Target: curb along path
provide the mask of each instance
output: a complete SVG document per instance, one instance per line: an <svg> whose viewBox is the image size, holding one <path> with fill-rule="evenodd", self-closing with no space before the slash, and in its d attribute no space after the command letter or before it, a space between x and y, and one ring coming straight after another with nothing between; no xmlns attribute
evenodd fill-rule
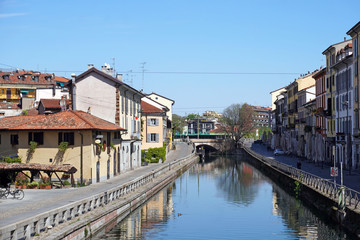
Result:
<svg viewBox="0 0 360 240"><path fill-rule="evenodd" d="M44 190L27 190L24 199L20 201L9 199L0 202L0 239L16 239L24 237L28 239L35 233L46 230L50 227L54 226L72 219L94 209L105 205L114 200L124 196L146 184L152 182L155 178L164 174L171 169L178 168L182 163L181 159L192 157L192 147L182 143L177 143L177 151L171 151L167 156L166 162L159 164L153 164L131 171L122 174L106 181L81 188ZM50 216L46 217L47 213Z"/></svg>

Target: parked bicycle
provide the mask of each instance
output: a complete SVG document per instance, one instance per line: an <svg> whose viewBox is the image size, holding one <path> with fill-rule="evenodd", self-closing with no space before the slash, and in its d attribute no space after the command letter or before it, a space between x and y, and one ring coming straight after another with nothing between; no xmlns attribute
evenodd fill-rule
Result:
<svg viewBox="0 0 360 240"><path fill-rule="evenodd" d="M0 189L0 198L7 198L7 194L8 196L6 189L2 190L4 189Z"/></svg>
<svg viewBox="0 0 360 240"><path fill-rule="evenodd" d="M24 194L25 195L23 190L19 189L14 189L12 190L9 185L8 185L5 190L0 190L0 198L6 198L10 195L12 195L14 199L22 200L24 198Z"/></svg>

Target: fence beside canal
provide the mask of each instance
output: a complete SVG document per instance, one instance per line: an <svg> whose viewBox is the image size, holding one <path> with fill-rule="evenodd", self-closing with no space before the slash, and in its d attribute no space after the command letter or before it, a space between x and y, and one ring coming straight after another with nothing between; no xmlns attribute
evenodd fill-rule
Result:
<svg viewBox="0 0 360 240"><path fill-rule="evenodd" d="M244 149L248 154L265 163L289 175L296 180L302 184L307 186L319 192L325 196L336 202L340 201L339 200L339 194L341 190L341 185L335 183L304 171L277 161L271 158L264 156L253 151L249 147L244 147ZM355 209L360 210L360 193L352 189L348 188L344 186L345 191L344 196L346 206L350 209L355 210Z"/></svg>
<svg viewBox="0 0 360 240"><path fill-rule="evenodd" d="M192 153L192 154L183 158L175 160L171 162L162 164L159 168L145 175L119 186L102 193L94 195L88 198L72 203L63 206L43 213L10 225L0 228L0 239L29 239L33 236L45 231L47 231L63 223L71 221L76 222L75 218L105 206L114 201L124 197L130 193L151 182L156 178L172 170L188 164L190 162L196 157L196 153ZM124 206L124 209L131 207L131 202Z"/></svg>

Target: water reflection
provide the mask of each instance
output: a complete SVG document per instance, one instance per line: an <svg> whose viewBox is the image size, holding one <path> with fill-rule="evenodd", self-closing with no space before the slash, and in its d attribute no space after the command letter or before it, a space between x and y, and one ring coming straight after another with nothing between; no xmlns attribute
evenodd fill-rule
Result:
<svg viewBox="0 0 360 240"><path fill-rule="evenodd" d="M352 239L330 224L326 222L272 182L259 171L248 163L240 159L223 157L218 157L201 164L196 165L180 177L172 184L161 191L140 208L134 211L129 217L117 224L116 221L92 239L239 239Z"/></svg>

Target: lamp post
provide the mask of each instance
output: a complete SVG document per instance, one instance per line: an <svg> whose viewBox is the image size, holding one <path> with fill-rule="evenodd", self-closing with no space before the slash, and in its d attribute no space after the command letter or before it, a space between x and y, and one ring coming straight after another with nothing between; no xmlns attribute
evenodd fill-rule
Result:
<svg viewBox="0 0 360 240"><path fill-rule="evenodd" d="M80 134L81 138L80 156L80 183L83 184L83 134L79 131L78 133Z"/></svg>
<svg viewBox="0 0 360 240"><path fill-rule="evenodd" d="M345 188L343 184L343 162L345 157L349 158L349 138L348 140L349 132L349 119L348 121L349 115L349 105L348 101L346 101L341 104L347 109L346 125L345 132L345 142L343 146L343 151L342 150L343 156L339 159L341 159L340 170L341 177L339 197L339 206L341 210L344 210L345 208L345 198L344 200L345 194ZM346 145L346 149L344 146L344 145ZM346 150L346 155L345 152L345 148Z"/></svg>

